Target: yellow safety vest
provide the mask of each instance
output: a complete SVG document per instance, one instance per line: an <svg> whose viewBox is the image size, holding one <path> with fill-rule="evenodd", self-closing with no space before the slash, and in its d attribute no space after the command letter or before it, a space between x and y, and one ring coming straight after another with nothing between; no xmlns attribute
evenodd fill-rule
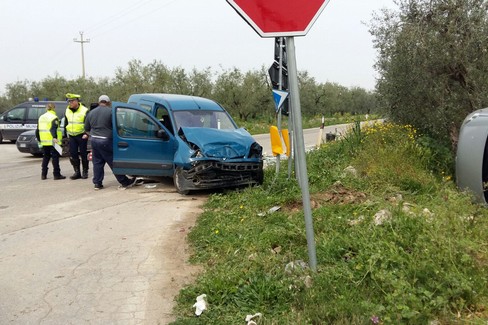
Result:
<svg viewBox="0 0 488 325"><path fill-rule="evenodd" d="M52 122L59 119L54 111L48 111L40 116L38 122L40 142L42 146L53 146L53 139L52 135L50 131L52 127ZM58 123L57 133L57 137L60 144L62 139L62 134Z"/></svg>
<svg viewBox="0 0 488 325"><path fill-rule="evenodd" d="M68 106L65 113L66 117L68 121L68 124L66 128L67 133L71 136L76 136L85 132L84 124L85 118L88 111L89 110L80 103L79 107L76 111L72 111Z"/></svg>

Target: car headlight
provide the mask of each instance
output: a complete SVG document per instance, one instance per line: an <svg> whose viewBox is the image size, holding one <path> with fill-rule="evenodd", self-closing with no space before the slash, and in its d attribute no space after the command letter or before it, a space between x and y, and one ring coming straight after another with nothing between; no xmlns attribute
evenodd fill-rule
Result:
<svg viewBox="0 0 488 325"><path fill-rule="evenodd" d="M254 142L251 146L249 153L249 158L261 158L262 154L262 146L260 145L256 142Z"/></svg>
<svg viewBox="0 0 488 325"><path fill-rule="evenodd" d="M203 154L202 154L200 149L197 150L196 149L192 155L192 158L202 158L204 157Z"/></svg>

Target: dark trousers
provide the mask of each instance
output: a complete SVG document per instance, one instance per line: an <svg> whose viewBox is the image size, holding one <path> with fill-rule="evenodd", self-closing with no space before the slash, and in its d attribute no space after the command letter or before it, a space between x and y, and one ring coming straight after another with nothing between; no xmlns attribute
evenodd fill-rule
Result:
<svg viewBox="0 0 488 325"><path fill-rule="evenodd" d="M108 164L111 169L113 169L113 139L104 139L93 137L91 138L92 152L93 174L93 183L101 185L103 184L104 174L104 170L105 164ZM131 181L124 175L114 175L119 183L124 186L128 185Z"/></svg>
<svg viewBox="0 0 488 325"><path fill-rule="evenodd" d="M82 138L82 134L75 136L69 136L69 147L70 157L71 161L79 165L80 161L80 156L82 161L87 161L87 146L88 140Z"/></svg>
<svg viewBox="0 0 488 325"><path fill-rule="evenodd" d="M49 162L52 158L53 171L53 175L56 176L60 176L59 154L53 146L43 146L43 158L41 167L42 169L42 174L43 176L47 176Z"/></svg>

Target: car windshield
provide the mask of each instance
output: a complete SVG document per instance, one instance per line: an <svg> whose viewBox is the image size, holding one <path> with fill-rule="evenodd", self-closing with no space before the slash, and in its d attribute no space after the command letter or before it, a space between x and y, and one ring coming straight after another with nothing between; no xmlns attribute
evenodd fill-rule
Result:
<svg viewBox="0 0 488 325"><path fill-rule="evenodd" d="M222 111L198 110L190 110L186 111L175 111L174 115L177 131L182 127L200 127L220 129L236 129L236 125L227 113Z"/></svg>

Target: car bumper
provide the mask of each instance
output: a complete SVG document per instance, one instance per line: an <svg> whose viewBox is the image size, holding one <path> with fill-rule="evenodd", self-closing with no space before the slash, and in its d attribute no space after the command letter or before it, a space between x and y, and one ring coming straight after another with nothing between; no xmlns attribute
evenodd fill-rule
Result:
<svg viewBox="0 0 488 325"><path fill-rule="evenodd" d="M226 187L235 187L251 185L258 185L263 183L263 161L254 163L225 163L213 161L202 161L195 165L190 170L184 171L184 177L186 181L186 188L190 190L223 188Z"/></svg>
<svg viewBox="0 0 488 325"><path fill-rule="evenodd" d="M42 149L38 146L37 142L33 144L34 143L28 142L21 142L17 141L16 144L18 151L24 153L29 153L35 155L41 155L43 154Z"/></svg>

